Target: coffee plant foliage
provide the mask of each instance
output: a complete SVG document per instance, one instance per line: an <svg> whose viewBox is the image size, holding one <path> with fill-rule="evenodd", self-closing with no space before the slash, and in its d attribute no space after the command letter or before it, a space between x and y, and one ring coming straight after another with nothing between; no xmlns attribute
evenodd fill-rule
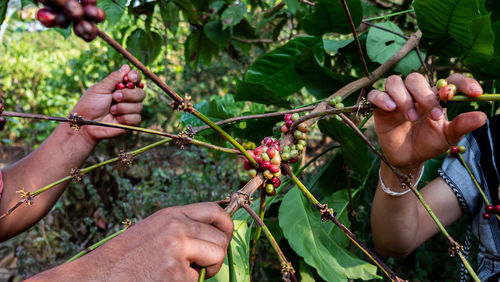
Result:
<svg viewBox="0 0 500 282"><path fill-rule="evenodd" d="M153 1L99 0L98 4L106 13L107 19L100 27L123 45L180 94L191 96L198 110L214 121L245 115L267 113L309 105L327 97L345 85L364 76L363 67L341 2L337 0L316 0L313 7L297 0L251 0L223 1L201 0L165 0ZM243 170L241 160L215 152L189 147L181 151L174 144L137 159L129 171L114 166L92 173L79 184L72 184L47 218L28 232L2 245L8 251L15 251L19 273L29 275L60 263L82 248L116 231L124 218L139 220L162 207L223 198L243 185L248 179ZM368 69L372 70L384 63L406 43L406 39L393 33L410 36L419 28L423 33L421 51L431 64L434 78L447 77L451 70L468 72L481 81L487 92L495 93L500 64L500 8L495 0L415 0L385 1L347 0ZM8 109L64 117L84 90L127 61L99 39L88 44L71 34L71 29L46 30L34 21L36 6L29 0L0 2L0 94ZM306 158L294 166L295 170L316 155L329 150L301 174L303 181L321 201L334 209L339 219L370 247L369 209L377 181L378 159L352 130L334 118L321 119L310 131ZM264 220L303 281L324 280L332 281L380 279L382 275L347 238L337 227L319 220L319 215L297 188L290 185L268 206ZM255 228L247 214L241 210L234 215L235 235L231 244L235 281L273 281L280 278L280 266L272 255L270 245L261 239L254 269L250 269L250 251ZM389 266L405 279L455 281L459 276L460 262L449 258L443 238L433 238L406 259L387 259ZM204 125L192 116L171 111L169 98L148 81L142 126L173 132ZM250 148L266 136L279 137L282 117L270 117L223 126L224 130ZM9 119L7 130L0 134L4 144L26 142L29 151L42 142L54 127L53 123ZM154 142L153 137L135 134L101 143L88 163L95 163L124 150ZM414 71L426 72L416 51L411 51L389 74L406 75ZM499 107L494 103L461 103L448 106L449 117L477 108L493 116ZM199 133L197 137L213 144L231 146L211 129ZM441 157L427 162L423 183L435 178ZM462 221L450 228L457 240L463 242L467 222ZM401 11L407 12L368 21L394 33L366 25L363 20ZM220 272L212 281L227 281L229 267L227 260ZM364 126L362 130L375 141L369 117L359 120ZM346 106L356 104L357 94L343 101ZM373 85L377 88L383 88L383 79ZM258 210L258 198L252 206ZM39 250L51 250L45 256Z"/></svg>

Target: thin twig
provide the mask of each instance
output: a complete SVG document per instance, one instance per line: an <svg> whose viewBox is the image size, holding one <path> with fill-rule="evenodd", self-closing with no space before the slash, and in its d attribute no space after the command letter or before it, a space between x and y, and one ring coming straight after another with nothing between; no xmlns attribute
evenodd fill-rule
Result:
<svg viewBox="0 0 500 282"><path fill-rule="evenodd" d="M376 24L371 23L366 21L362 21L362 23L363 23L374 28L375 28L391 33L400 37L408 41L409 37L405 35L391 30L380 26Z"/></svg>

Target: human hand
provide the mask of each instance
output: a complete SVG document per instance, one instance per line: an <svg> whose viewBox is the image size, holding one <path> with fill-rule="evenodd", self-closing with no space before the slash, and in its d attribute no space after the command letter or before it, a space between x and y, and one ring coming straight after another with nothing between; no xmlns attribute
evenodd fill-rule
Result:
<svg viewBox="0 0 500 282"><path fill-rule="evenodd" d="M143 107L142 102L145 97L145 92L140 88L116 90L115 87L117 83L121 82L126 74L132 82L137 83L141 81L141 74L135 70L130 70L129 65L123 65L120 69L112 73L100 82L87 89L71 112L77 114L87 119L95 120L104 122L135 126L141 121L141 117L140 113ZM122 129L112 128L97 126L83 126L80 131L91 139L92 142L97 142L104 138L111 138L126 132ZM113 104L113 100L117 103Z"/></svg>
<svg viewBox="0 0 500 282"><path fill-rule="evenodd" d="M200 267L207 267L207 277L214 276L219 270L223 263L228 245L232 237L233 225L231 218L224 210L214 203L198 203L184 206L167 208L159 211L131 227L123 233L86 256L82 257L88 260L95 260L107 266L106 273L111 280L142 281L148 280L153 281L197 281L199 274Z"/></svg>
<svg viewBox="0 0 500 282"><path fill-rule="evenodd" d="M388 161L399 169L412 170L419 167L427 160L443 153L452 145L457 144L464 135L480 127L485 123L487 118L483 112L470 112L461 114L451 121L447 119L445 111L440 105L436 97L437 91L435 87L431 87L425 78L420 73L411 73L404 82L399 76L394 75L387 78L385 87L387 92L373 90L368 95L368 100L378 107L374 109L375 126L380 145ZM457 90L472 96L476 96L483 91L481 87L477 81L459 74L453 74L446 81L456 85Z"/></svg>

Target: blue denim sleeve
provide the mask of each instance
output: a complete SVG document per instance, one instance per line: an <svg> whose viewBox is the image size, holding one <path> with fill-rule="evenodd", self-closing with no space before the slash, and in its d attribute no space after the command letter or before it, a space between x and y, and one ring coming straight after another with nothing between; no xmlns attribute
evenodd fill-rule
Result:
<svg viewBox="0 0 500 282"><path fill-rule="evenodd" d="M455 193L465 213L471 217L474 217L480 210L483 204L483 200L470 175L458 157L456 157L449 155L445 159L439 171L440 175ZM482 181L480 163L480 159L481 153L475 140L471 134L469 134L458 144L464 146L468 149L462 155L465 161L476 178L479 184L482 185Z"/></svg>

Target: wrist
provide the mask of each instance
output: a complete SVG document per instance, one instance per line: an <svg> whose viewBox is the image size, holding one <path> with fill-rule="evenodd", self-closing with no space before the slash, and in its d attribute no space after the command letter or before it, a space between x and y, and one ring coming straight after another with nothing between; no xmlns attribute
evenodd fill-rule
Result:
<svg viewBox="0 0 500 282"><path fill-rule="evenodd" d="M403 180L397 176L389 166L382 162L379 173L381 184L383 183L387 188L394 192L398 193L408 191L409 187L406 187L402 184ZM416 167L412 168L398 169L403 175L411 175L412 183L415 187L418 183L423 172L423 165L425 164L421 164Z"/></svg>
<svg viewBox="0 0 500 282"><path fill-rule="evenodd" d="M66 143L70 143L81 150L90 152L98 144L99 140L93 138L85 128L86 126L82 126L77 129L72 128L69 123L60 123L53 133L55 133L62 136L66 142Z"/></svg>

